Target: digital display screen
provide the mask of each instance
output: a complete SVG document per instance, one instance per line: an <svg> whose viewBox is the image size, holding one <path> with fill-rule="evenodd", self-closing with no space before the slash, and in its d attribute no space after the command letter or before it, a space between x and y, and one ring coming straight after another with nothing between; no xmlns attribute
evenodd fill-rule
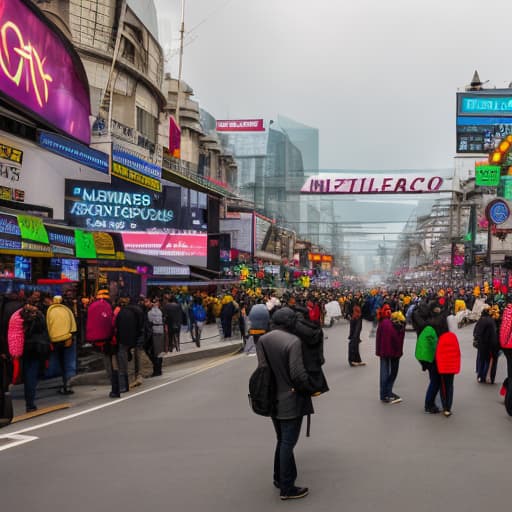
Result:
<svg viewBox="0 0 512 512"><path fill-rule="evenodd" d="M26 257L20 256L15 256L14 275L15 279L20 279L30 281L32 276L32 270L31 259Z"/></svg>
<svg viewBox="0 0 512 512"><path fill-rule="evenodd" d="M60 280L79 281L79 260L69 259L51 258L49 267L48 272L48 278L51 279Z"/></svg>

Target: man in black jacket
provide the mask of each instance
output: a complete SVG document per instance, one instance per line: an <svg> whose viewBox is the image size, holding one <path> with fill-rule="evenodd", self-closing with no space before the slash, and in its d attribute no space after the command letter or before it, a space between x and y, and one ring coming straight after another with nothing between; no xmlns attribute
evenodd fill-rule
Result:
<svg viewBox="0 0 512 512"><path fill-rule="evenodd" d="M282 500L304 498L308 493L308 488L295 486L297 471L293 451L299 437L303 417L314 413L311 398L312 388L308 374L304 366L301 340L292 333L295 327L296 315L290 308L285 307L275 312L272 318L272 331L262 336L257 345L257 353L259 365L264 365L268 363L275 377L276 385L276 409L272 417L277 439L274 461L274 485L280 489L280 496Z"/></svg>

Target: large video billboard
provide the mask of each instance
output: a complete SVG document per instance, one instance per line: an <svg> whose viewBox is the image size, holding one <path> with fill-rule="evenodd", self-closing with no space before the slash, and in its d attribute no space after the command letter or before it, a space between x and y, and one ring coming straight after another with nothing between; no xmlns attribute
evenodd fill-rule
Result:
<svg viewBox="0 0 512 512"><path fill-rule="evenodd" d="M501 90L488 90L457 93L457 121L456 125L457 135L457 153L472 154L488 153L493 150L505 136L512 133L512 93L511 89Z"/></svg>
<svg viewBox="0 0 512 512"><path fill-rule="evenodd" d="M0 94L31 115L45 123L86 144L90 144L90 103L87 79L81 61L71 45L54 25L41 14L39 10L27 0L0 0Z"/></svg>

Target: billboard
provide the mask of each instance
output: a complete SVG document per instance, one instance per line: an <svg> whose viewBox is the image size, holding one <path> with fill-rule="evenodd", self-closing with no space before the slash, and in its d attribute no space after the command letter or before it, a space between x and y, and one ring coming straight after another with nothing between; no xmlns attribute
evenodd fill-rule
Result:
<svg viewBox="0 0 512 512"><path fill-rule="evenodd" d="M216 131L223 132L261 132L265 131L263 119L249 119L245 120L216 120Z"/></svg>
<svg viewBox="0 0 512 512"><path fill-rule="evenodd" d="M192 234L182 233L171 233L173 234L145 232L143 233L123 233L122 236L125 251L141 253L147 255L166 257L197 257L206 258L207 254L207 233L201 233Z"/></svg>
<svg viewBox="0 0 512 512"><path fill-rule="evenodd" d="M0 0L0 94L37 119L86 144L90 144L90 104L88 83L82 63L72 46L54 25L41 14L39 10L26 0Z"/></svg>
<svg viewBox="0 0 512 512"><path fill-rule="evenodd" d="M503 138L512 133L512 91L508 89L504 90L488 90L457 93L457 118L456 122L457 138L457 145L456 152L466 154L477 154L488 153L496 148L499 143Z"/></svg>
<svg viewBox="0 0 512 512"><path fill-rule="evenodd" d="M393 176L384 174L380 175L358 175L322 174L309 177L301 189L301 194L378 194L429 193L442 192L443 178L439 176L430 176L408 175Z"/></svg>

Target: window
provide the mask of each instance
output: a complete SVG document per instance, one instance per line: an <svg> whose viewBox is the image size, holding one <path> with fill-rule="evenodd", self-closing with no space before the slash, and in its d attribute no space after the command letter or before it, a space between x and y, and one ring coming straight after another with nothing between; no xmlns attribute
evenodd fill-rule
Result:
<svg viewBox="0 0 512 512"><path fill-rule="evenodd" d="M122 57L132 63L136 62L135 61L135 47L129 40L125 39L124 40L124 46L123 50Z"/></svg>
<svg viewBox="0 0 512 512"><path fill-rule="evenodd" d="M156 133L157 119L147 112L141 108L137 106L137 131L139 132L153 142L156 142Z"/></svg>

